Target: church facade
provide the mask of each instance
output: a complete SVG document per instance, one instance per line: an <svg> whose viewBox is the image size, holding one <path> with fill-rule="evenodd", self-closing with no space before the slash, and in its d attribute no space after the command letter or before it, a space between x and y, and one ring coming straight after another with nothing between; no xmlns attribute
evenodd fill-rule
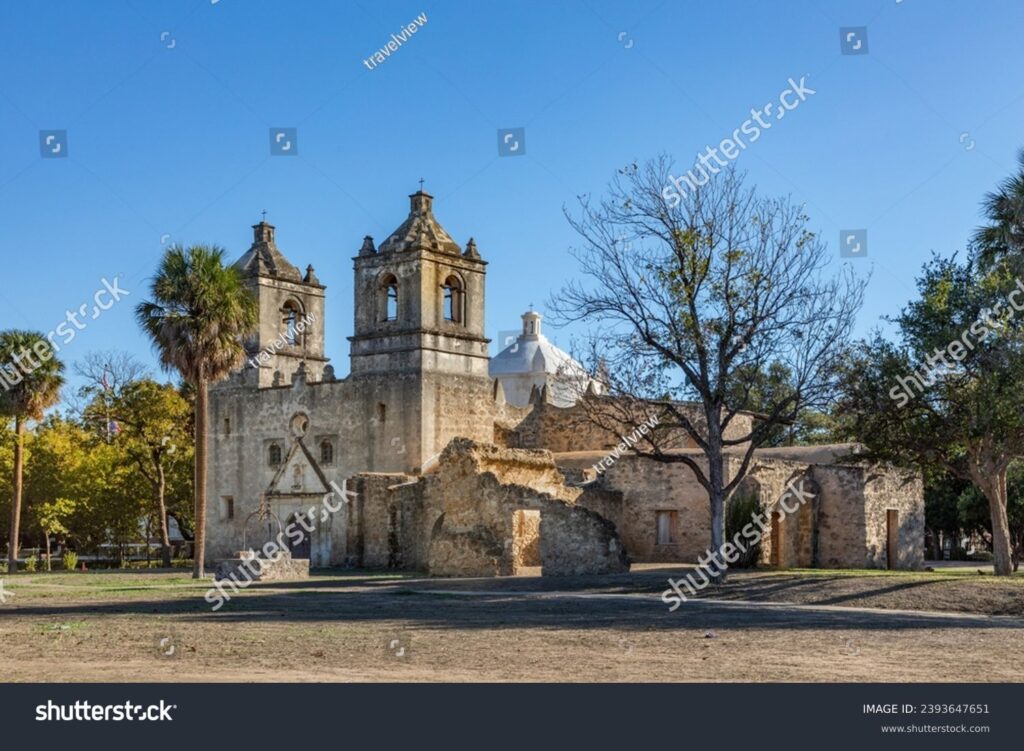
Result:
<svg viewBox="0 0 1024 751"><path fill-rule="evenodd" d="M224 560L260 546L298 520L313 530L291 550L315 566L395 567L446 575L502 575L539 567L545 575L627 571L631 561L693 562L710 539L707 497L683 464L657 464L625 451L605 472L593 468L622 442L626 431L599 428L587 420L580 399L604 399L581 367L542 336L540 314L526 313L520 339L490 359L484 321L486 266L472 238L460 247L433 216L432 197L421 190L411 196L407 219L379 247L367 236L353 259L355 277L349 375L340 379L325 355L326 290L311 266L300 272L277 247L274 227L264 221L255 226L252 247L235 263L259 304L259 331L246 345L247 364L210 390L207 556ZM812 507L774 527L764 549L765 562L777 564L915 568L923 561L923 504L920 481L884 467L859 468L842 464L840 449L831 451L791 449L783 455L761 450L746 485L770 509L794 478L808 479L819 492ZM331 491L347 499L342 509L320 519L307 518ZM681 439L678 451L696 450Z"/></svg>

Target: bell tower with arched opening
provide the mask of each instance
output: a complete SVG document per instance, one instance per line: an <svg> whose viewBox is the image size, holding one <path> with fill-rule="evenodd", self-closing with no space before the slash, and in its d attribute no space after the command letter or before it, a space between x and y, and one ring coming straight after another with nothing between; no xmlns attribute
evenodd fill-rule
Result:
<svg viewBox="0 0 1024 751"><path fill-rule="evenodd" d="M489 405L488 341L485 335L485 264L471 238L463 250L436 220L432 206L433 197L421 189L410 196L410 211L404 222L377 247L371 237L366 237L355 259L355 322L350 351L352 376L373 393L370 423L387 446L403 449L394 469L417 469L456 436L490 440L493 435L476 435L489 423L473 411L477 398Z"/></svg>
<svg viewBox="0 0 1024 751"><path fill-rule="evenodd" d="M305 276L286 259L276 246L274 226L262 221L253 227L254 237L252 247L234 264L244 277L246 285L256 296L259 308L259 322L256 335L246 343L246 361L242 372L252 369L257 371L256 382L259 387L290 384L303 363L308 380L320 380L328 361L324 355L324 310L325 288L316 277L312 266L308 266Z"/></svg>

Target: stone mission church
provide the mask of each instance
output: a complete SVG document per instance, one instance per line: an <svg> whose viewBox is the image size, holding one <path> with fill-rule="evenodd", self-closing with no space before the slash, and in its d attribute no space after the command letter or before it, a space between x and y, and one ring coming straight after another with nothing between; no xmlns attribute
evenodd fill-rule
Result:
<svg viewBox="0 0 1024 751"><path fill-rule="evenodd" d="M460 247L434 217L431 196L421 190L411 196L408 217L379 246L367 235L354 258L354 333L350 340L350 374L340 379L325 355L326 289L311 266L300 272L277 247L274 227L264 221L255 226L253 244L235 264L259 302L259 332L246 345L249 362L210 392L208 557L225 560L262 545L321 501L335 483L353 492L343 509L323 520L312 520L313 532L290 552L314 566L352 566L413 569L437 575L490 576L540 570L545 576L626 571L631 562L695 562L711 539L707 496L685 464L656 463L628 451L615 451L632 429L604 430L586 418L587 407L608 398L578 363L543 337L539 313L524 314L522 335L492 360L485 335L486 263L472 238ZM924 518L921 482L891 468L843 463L848 446L760 449L742 491L757 495L773 520L761 549L764 563L780 566L918 567L922 564ZM814 500L788 516L775 509L788 482L799 479L814 491ZM700 452L681 434L677 448L700 461ZM733 428L746 433L754 416L748 416ZM613 451L617 460L594 470ZM731 472L740 458L728 457Z"/></svg>

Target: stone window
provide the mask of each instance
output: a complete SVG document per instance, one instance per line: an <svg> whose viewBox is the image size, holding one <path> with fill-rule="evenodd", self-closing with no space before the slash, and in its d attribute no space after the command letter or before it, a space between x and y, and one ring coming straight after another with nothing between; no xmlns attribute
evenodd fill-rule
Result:
<svg viewBox="0 0 1024 751"><path fill-rule="evenodd" d="M302 332L300 328L300 323L301 313L298 304L293 301L288 301L282 309L283 317L284 336L286 344L290 346L301 346L302 342Z"/></svg>
<svg viewBox="0 0 1024 751"><path fill-rule="evenodd" d="M392 274L388 274L382 279L381 286L383 293L383 300L382 321L394 321L398 320L398 279Z"/></svg>
<svg viewBox="0 0 1024 751"><path fill-rule="evenodd" d="M444 319L455 323L464 324L465 320L465 293L463 285L460 279L456 275L451 275L445 281L443 286L444 296Z"/></svg>
<svg viewBox="0 0 1024 751"><path fill-rule="evenodd" d="M231 423L230 418L224 418L224 434L229 436L231 433Z"/></svg>
<svg viewBox="0 0 1024 751"><path fill-rule="evenodd" d="M383 403L378 403L376 409L376 420L381 424L385 423L386 419L386 405Z"/></svg>
<svg viewBox="0 0 1024 751"><path fill-rule="evenodd" d="M323 440L320 445L320 460L322 465L332 465L334 462L334 444L329 440Z"/></svg>
<svg viewBox="0 0 1024 751"><path fill-rule="evenodd" d="M679 538L678 531L678 512L673 510L656 511L656 545L669 545L678 543Z"/></svg>
<svg viewBox="0 0 1024 751"><path fill-rule="evenodd" d="M230 520L234 518L234 499L230 496L223 496L221 499L220 517L222 521Z"/></svg>
<svg viewBox="0 0 1024 751"><path fill-rule="evenodd" d="M274 467L279 466L282 462L282 450L280 445L276 443L269 445L268 454L268 465Z"/></svg>

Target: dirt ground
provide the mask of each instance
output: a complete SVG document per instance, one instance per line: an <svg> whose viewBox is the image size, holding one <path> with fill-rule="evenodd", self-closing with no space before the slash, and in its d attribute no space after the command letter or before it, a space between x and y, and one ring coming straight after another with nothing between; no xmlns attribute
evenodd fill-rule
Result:
<svg viewBox="0 0 1024 751"><path fill-rule="evenodd" d="M668 577L685 576L687 568L641 566L628 575L582 578L429 579L368 572L326 572L301 582L254 584L214 614L202 597L210 582L194 582L180 573L21 574L2 578L7 603L0 605L0 681L292 681L397 682L420 681L856 681L1021 681L1024 666L1024 576L1001 580L969 570L928 573L824 571L734 573L727 584L670 612L660 598Z"/></svg>

